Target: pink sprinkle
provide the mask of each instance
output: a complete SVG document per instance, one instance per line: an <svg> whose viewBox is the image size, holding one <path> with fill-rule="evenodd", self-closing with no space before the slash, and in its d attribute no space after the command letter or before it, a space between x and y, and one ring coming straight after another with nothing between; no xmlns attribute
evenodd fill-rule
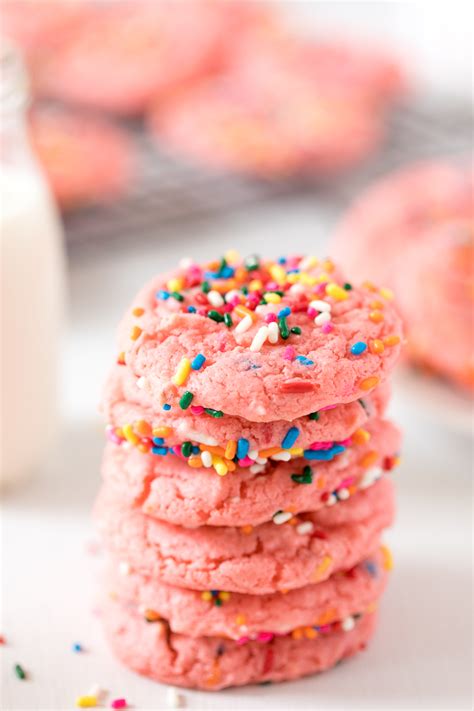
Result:
<svg viewBox="0 0 474 711"><path fill-rule="evenodd" d="M347 438L341 441L338 441L338 444L345 446L350 446L352 443L352 441L350 437Z"/></svg>
<svg viewBox="0 0 474 711"><path fill-rule="evenodd" d="M340 483L339 488L347 488L351 486L354 482L355 481L355 477L349 477L345 479Z"/></svg>
<svg viewBox="0 0 474 711"><path fill-rule="evenodd" d="M335 408L336 406L337 408L337 404L331 404L333 405L329 405L322 408L319 408L319 412L324 411L330 410Z"/></svg>
<svg viewBox="0 0 474 711"><path fill-rule="evenodd" d="M321 331L326 334L331 332L333 328L333 326L331 322L325 322L321 327Z"/></svg>
<svg viewBox="0 0 474 711"><path fill-rule="evenodd" d="M278 290L279 288L278 284L276 282L272 281L271 281L266 284L265 288L267 291Z"/></svg>
<svg viewBox="0 0 474 711"><path fill-rule="evenodd" d="M257 641L262 643L266 643L272 641L274 638L274 634L270 632L259 632L257 636Z"/></svg>
<svg viewBox="0 0 474 711"><path fill-rule="evenodd" d="M231 300L229 303L234 307L240 304L240 299L238 295L235 295Z"/></svg>
<svg viewBox="0 0 474 711"><path fill-rule="evenodd" d="M295 349L291 346L287 346L284 351L282 357L287 360L291 361L295 359L296 355L296 353Z"/></svg>
<svg viewBox="0 0 474 711"><path fill-rule="evenodd" d="M323 441L319 441L321 442L313 442L313 443L309 445L309 449L314 450L326 450L330 449L333 445L333 442Z"/></svg>
<svg viewBox="0 0 474 711"><path fill-rule="evenodd" d="M127 708L127 703L125 699L123 698L117 698L119 699L114 699L111 703L111 708L116 709L122 709Z"/></svg>
<svg viewBox="0 0 474 711"><path fill-rule="evenodd" d="M198 415L198 416L203 414L204 412L204 407L202 406L191 406L190 409L193 415Z"/></svg>
<svg viewBox="0 0 474 711"><path fill-rule="evenodd" d="M324 632L329 632L331 628L331 626L330 624L326 624L319 627L320 632L326 633Z"/></svg>
<svg viewBox="0 0 474 711"><path fill-rule="evenodd" d="M277 322L277 316L275 313L271 312L266 314L264 319L266 323Z"/></svg>
<svg viewBox="0 0 474 711"><path fill-rule="evenodd" d="M307 313L310 318L314 318L318 313L317 310L312 307L308 307Z"/></svg>
<svg viewBox="0 0 474 711"><path fill-rule="evenodd" d="M187 461L187 460L186 456L185 458L181 451L180 445L176 445L171 448L175 455L184 460Z"/></svg>
<svg viewBox="0 0 474 711"><path fill-rule="evenodd" d="M233 308L232 304L228 303L227 303L222 307L222 311L225 313L230 313L233 309Z"/></svg>
<svg viewBox="0 0 474 711"><path fill-rule="evenodd" d="M328 282L325 282L318 284L316 288L316 292L318 295L322 295L325 294L325 290L327 283Z"/></svg>
<svg viewBox="0 0 474 711"><path fill-rule="evenodd" d="M255 464L255 461L246 456L245 458L239 460L239 466L244 467L253 466L251 465Z"/></svg>
<svg viewBox="0 0 474 711"><path fill-rule="evenodd" d="M113 430L109 429L107 429L106 434L107 439L112 442L116 444L121 444L124 440L119 437L118 436Z"/></svg>
<svg viewBox="0 0 474 711"><path fill-rule="evenodd" d="M203 316L207 316L207 309L201 307L197 309L197 314ZM169 299L168 300L169 302Z"/></svg>
<svg viewBox="0 0 474 711"><path fill-rule="evenodd" d="M250 637L249 636L246 636L242 637L237 640L236 641L238 645L241 645L245 644L250 641Z"/></svg>

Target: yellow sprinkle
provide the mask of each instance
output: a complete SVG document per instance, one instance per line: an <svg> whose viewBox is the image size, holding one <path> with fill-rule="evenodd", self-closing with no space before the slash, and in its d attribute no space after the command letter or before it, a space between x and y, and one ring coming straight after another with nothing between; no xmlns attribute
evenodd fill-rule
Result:
<svg viewBox="0 0 474 711"><path fill-rule="evenodd" d="M216 456L213 456L213 465L216 472L219 476L223 476L227 475L228 471L228 467L227 466L221 458Z"/></svg>
<svg viewBox="0 0 474 711"><path fill-rule="evenodd" d="M176 386L180 386L184 384L188 377L191 370L191 363L189 359L185 357L183 357L180 362L173 378L173 382Z"/></svg>
<svg viewBox="0 0 474 711"><path fill-rule="evenodd" d="M277 264L270 265L269 271L272 278L278 285L284 285L287 280L287 275L286 271L282 266Z"/></svg>
<svg viewBox="0 0 474 711"><path fill-rule="evenodd" d="M267 303L271 303L276 304L281 302L281 296L278 294L271 292L267 292L263 295Z"/></svg>
<svg viewBox="0 0 474 711"><path fill-rule="evenodd" d="M230 592L225 591L221 591L219 594L219 598L224 602L228 601L229 600L231 596Z"/></svg>
<svg viewBox="0 0 474 711"><path fill-rule="evenodd" d="M379 382L380 378L377 376L370 376L360 381L359 386L362 390L369 390L375 387Z"/></svg>
<svg viewBox="0 0 474 711"><path fill-rule="evenodd" d="M379 455L376 451L372 450L372 451L366 453L359 461L359 465L364 468L368 468L375 464L378 459Z"/></svg>
<svg viewBox="0 0 474 711"><path fill-rule="evenodd" d="M240 614L236 616L235 621L236 625L240 626L245 625L246 621L246 616L242 614Z"/></svg>
<svg viewBox="0 0 474 711"><path fill-rule="evenodd" d="M384 345L387 347L392 347L399 344L400 342L400 337L396 335L392 335L385 337L383 340Z"/></svg>
<svg viewBox="0 0 474 711"><path fill-rule="evenodd" d="M141 328L137 326L133 326L132 330L131 328L130 338L134 341L138 339L142 332L142 330Z"/></svg>
<svg viewBox="0 0 474 711"><path fill-rule="evenodd" d="M363 444L369 441L372 435L366 430L362 428L357 429L351 437L353 443L357 445Z"/></svg>
<svg viewBox="0 0 474 711"><path fill-rule="evenodd" d="M136 445L139 441L139 439L135 433L134 434L133 428L131 424L125 424L122 428L124 437L125 437L127 441L134 445Z"/></svg>
<svg viewBox="0 0 474 711"><path fill-rule="evenodd" d="M144 309L141 307L137 307L133 309L132 313L135 317L139 317L143 315L144 313Z"/></svg>
<svg viewBox="0 0 474 711"><path fill-rule="evenodd" d="M117 359L117 363L122 365L125 364L125 352L121 351L123 352L120 352Z"/></svg>
<svg viewBox="0 0 474 711"><path fill-rule="evenodd" d="M306 272L302 272L300 275L300 282L304 285L309 286L313 286L318 283L318 277L311 275Z"/></svg>
<svg viewBox="0 0 474 711"><path fill-rule="evenodd" d="M235 249L229 249L224 255L225 258L228 264L232 265L237 263L241 260L240 255Z"/></svg>
<svg viewBox="0 0 474 711"><path fill-rule="evenodd" d="M302 456L304 451L303 448L299 447L295 447L288 450L285 451L287 451L293 456Z"/></svg>
<svg viewBox="0 0 474 711"><path fill-rule="evenodd" d="M378 339L374 339L369 341L369 351L372 353L376 354L380 354L384 352L385 348L385 346L382 340Z"/></svg>
<svg viewBox="0 0 474 711"><path fill-rule="evenodd" d="M287 277L286 281L291 284L294 284L299 282L300 280L300 274L298 273L291 273L287 275Z"/></svg>
<svg viewBox="0 0 474 711"><path fill-rule="evenodd" d="M332 562L332 558L326 554L323 559L319 565L315 570L313 574L313 579L315 582L319 581L324 574L328 569Z"/></svg>
<svg viewBox="0 0 474 711"><path fill-rule="evenodd" d="M394 294L392 290L388 288L384 287L383 287L379 289L379 291L380 295L384 298L389 301L394 299Z"/></svg>
<svg viewBox="0 0 474 711"><path fill-rule="evenodd" d="M349 297L349 293L344 289L335 283L333 282L326 286L325 290L326 294L339 301L345 300Z"/></svg>
<svg viewBox="0 0 474 711"><path fill-rule="evenodd" d="M201 598L202 600L207 602L212 600L212 593L209 591L203 591L201 594Z"/></svg>
<svg viewBox="0 0 474 711"><path fill-rule="evenodd" d="M389 571L393 569L393 558L392 554L390 550L386 545L382 545L380 549L383 557L383 566L385 570Z"/></svg>
<svg viewBox="0 0 474 711"><path fill-rule="evenodd" d="M167 287L169 291L174 292L179 292L184 286L184 279L180 277L178 278L174 278L170 279L167 283Z"/></svg>
<svg viewBox="0 0 474 711"><path fill-rule="evenodd" d="M173 430L169 427L165 426L161 426L159 427L153 428L152 435L153 433L153 437L158 437L165 438L171 434Z"/></svg>
<svg viewBox="0 0 474 711"><path fill-rule="evenodd" d="M236 453L237 446L237 442L234 440L229 440L227 443L224 454L224 458L228 460L232 460L234 457Z"/></svg>
<svg viewBox="0 0 474 711"><path fill-rule="evenodd" d="M85 696L81 696L76 699L76 707L87 708L96 707L98 703L97 697L92 695L87 695Z"/></svg>
<svg viewBox="0 0 474 711"><path fill-rule="evenodd" d="M328 273L326 272L321 272L317 278L317 282L319 283L328 282L330 278Z"/></svg>
<svg viewBox="0 0 474 711"><path fill-rule="evenodd" d="M257 291L261 289L262 289L263 285L262 281L259 279L255 279L250 281L249 286L248 284L249 291Z"/></svg>
<svg viewBox="0 0 474 711"><path fill-rule="evenodd" d="M369 318L372 322L377 323L381 323L384 319L384 315L380 310L376 309L369 313Z"/></svg>

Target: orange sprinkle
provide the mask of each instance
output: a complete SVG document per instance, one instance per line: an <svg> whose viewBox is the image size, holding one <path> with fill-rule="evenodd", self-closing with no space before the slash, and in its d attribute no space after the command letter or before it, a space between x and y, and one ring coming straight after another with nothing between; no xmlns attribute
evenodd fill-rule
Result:
<svg viewBox="0 0 474 711"><path fill-rule="evenodd" d="M188 465L193 468L203 467L202 461L200 456L191 456L187 461Z"/></svg>
<svg viewBox="0 0 474 711"><path fill-rule="evenodd" d="M217 455L224 458L225 452L224 448L217 446L213 446L204 444L200 444L199 447L201 451L207 451L213 454Z"/></svg>
<svg viewBox="0 0 474 711"><path fill-rule="evenodd" d="M237 442L234 440L229 440L227 443L224 454L225 459L232 460L234 457L236 453L237 446Z"/></svg>
<svg viewBox="0 0 474 711"><path fill-rule="evenodd" d="M357 445L361 445L369 441L371 437L370 433L366 429L360 428L355 431L351 437L353 443Z"/></svg>
<svg viewBox="0 0 474 711"><path fill-rule="evenodd" d="M333 262L331 260L327 259L328 260L323 261L321 265L322 269L327 272L329 273L333 272L335 267Z"/></svg>
<svg viewBox="0 0 474 711"><path fill-rule="evenodd" d="M117 358L117 364L122 365L126 364L125 363L125 352L120 352Z"/></svg>
<svg viewBox="0 0 474 711"><path fill-rule="evenodd" d="M293 639L296 640L301 640L303 637L303 631L301 628L297 628L293 630L291 634Z"/></svg>
<svg viewBox="0 0 474 711"><path fill-rule="evenodd" d="M318 477L317 482L317 488L320 490L324 488L326 484L326 477L325 477L321 475L321 476Z"/></svg>
<svg viewBox="0 0 474 711"><path fill-rule="evenodd" d="M220 672L219 663L216 659L213 664L213 669L210 675L205 681L206 685L212 686L216 684L220 679Z"/></svg>
<svg viewBox="0 0 474 711"><path fill-rule="evenodd" d="M376 354L380 354L384 352L385 348L385 346L382 340L378 339L374 339L369 341L369 351L372 353Z"/></svg>
<svg viewBox="0 0 474 711"><path fill-rule="evenodd" d="M333 621L337 618L337 611L334 609L329 609L322 613L317 619L315 624L320 626L331 623Z"/></svg>
<svg viewBox="0 0 474 711"><path fill-rule="evenodd" d="M368 281L364 281L366 282L363 282L362 287L369 291L375 291L377 290L375 286L372 282Z"/></svg>
<svg viewBox="0 0 474 711"><path fill-rule="evenodd" d="M150 445L142 442L137 445L137 449L141 452L143 453L147 453L150 451L151 447Z"/></svg>
<svg viewBox="0 0 474 711"><path fill-rule="evenodd" d="M324 574L328 569L332 563L332 559L329 555L325 555L321 562L317 567L314 572L312 578L314 582L319 581Z"/></svg>
<svg viewBox="0 0 474 711"><path fill-rule="evenodd" d="M152 433L152 429L149 423L144 420L139 420L134 423L134 428L137 433L138 434L143 437L149 437Z"/></svg>
<svg viewBox="0 0 474 711"><path fill-rule="evenodd" d="M251 525L246 525L240 528L241 532L247 535L251 534L253 530L253 526Z"/></svg>
<svg viewBox="0 0 474 711"><path fill-rule="evenodd" d="M348 489L350 496L352 496L356 493L357 489L357 487L356 485L352 485L348 487Z"/></svg>
<svg viewBox="0 0 474 711"><path fill-rule="evenodd" d="M225 463L228 469L228 471L235 471L236 467L236 464L231 460L226 460L226 462Z"/></svg>
<svg viewBox="0 0 474 711"><path fill-rule="evenodd" d="M370 604L369 604L366 609L365 612L369 614L370 614L376 611L378 606L377 603L378 602L374 602Z"/></svg>
<svg viewBox="0 0 474 711"><path fill-rule="evenodd" d="M380 379L378 376L370 376L360 381L359 386L362 390L369 390L373 388L379 383Z"/></svg>
<svg viewBox="0 0 474 711"><path fill-rule="evenodd" d="M258 453L259 458L267 458L279 453L283 451L281 447L272 447L274 448L270 448L262 450Z"/></svg>
<svg viewBox="0 0 474 711"><path fill-rule="evenodd" d="M138 339L142 332L142 329L137 326L133 326L130 335L131 340L135 341Z"/></svg>
<svg viewBox="0 0 474 711"><path fill-rule="evenodd" d="M288 521L289 525L295 526L296 525L300 522L300 518L299 520L298 517L293 517Z"/></svg>
<svg viewBox="0 0 474 711"><path fill-rule="evenodd" d="M384 345L388 347L391 347L396 345L400 343L400 337L396 335L392 335L385 337L383 340Z"/></svg>
<svg viewBox="0 0 474 711"><path fill-rule="evenodd" d="M364 468L367 468L375 464L379 457L378 452L373 450L366 453L359 461L359 465Z"/></svg>
<svg viewBox="0 0 474 711"><path fill-rule="evenodd" d="M315 639L318 635L318 633L314 628L310 627L305 627L304 630L305 637L308 639Z"/></svg>
<svg viewBox="0 0 474 711"><path fill-rule="evenodd" d="M383 557L383 566L385 570L389 571L393 569L393 558L392 554L390 550L387 546L383 545L382 545L380 549Z"/></svg>
<svg viewBox="0 0 474 711"><path fill-rule="evenodd" d="M165 426L161 426L159 427L153 428L152 435L153 433L153 437L160 437L165 438L171 434L173 430L169 427Z"/></svg>
<svg viewBox="0 0 474 711"><path fill-rule="evenodd" d="M160 615L154 610L150 609L146 609L144 615L147 621L152 622L158 621L160 619Z"/></svg>
<svg viewBox="0 0 474 711"><path fill-rule="evenodd" d="M371 309L384 309L384 303L379 300L374 300L369 304Z"/></svg>
<svg viewBox="0 0 474 711"><path fill-rule="evenodd" d="M139 317L143 315L145 311L144 310L142 307L137 307L133 309L132 313L135 317Z"/></svg>
<svg viewBox="0 0 474 711"><path fill-rule="evenodd" d="M376 323L380 323L384 320L384 316L382 312L381 311L376 309L376 310L371 311L369 314L369 318L372 322Z"/></svg>
<svg viewBox="0 0 474 711"><path fill-rule="evenodd" d="M235 620L235 624L239 626L245 625L246 621L246 616L242 614L240 614L236 616Z"/></svg>
<svg viewBox="0 0 474 711"><path fill-rule="evenodd" d="M241 283L246 281L247 277L247 272L245 268L243 267L238 267L235 271L234 277L237 281Z"/></svg>
<svg viewBox="0 0 474 711"><path fill-rule="evenodd" d="M250 316L253 322L256 320L256 316L255 312L252 311L243 305L241 304L236 305L236 306L234 310L236 314L240 316L242 318L247 315Z"/></svg>

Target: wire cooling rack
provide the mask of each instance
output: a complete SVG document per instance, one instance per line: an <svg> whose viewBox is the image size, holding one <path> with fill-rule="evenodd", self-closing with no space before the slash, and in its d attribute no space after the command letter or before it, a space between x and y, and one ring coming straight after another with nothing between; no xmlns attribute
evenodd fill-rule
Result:
<svg viewBox="0 0 474 711"><path fill-rule="evenodd" d="M333 204L344 204L369 182L384 173L416 160L440 156L463 156L472 152L472 112L469 106L450 103L442 104L424 102L400 107L389 118L386 140L376 155L346 176L330 182L313 179L285 181L263 181L226 173L211 172L159 150L139 124L128 124L128 130L132 133L137 150L138 174L127 195L113 204L84 208L66 216L65 223L68 248L72 254L87 246L143 238L149 235L156 237L172 223L189 222L196 218L211 217L247 206L294 195L304 196L327 195Z"/></svg>

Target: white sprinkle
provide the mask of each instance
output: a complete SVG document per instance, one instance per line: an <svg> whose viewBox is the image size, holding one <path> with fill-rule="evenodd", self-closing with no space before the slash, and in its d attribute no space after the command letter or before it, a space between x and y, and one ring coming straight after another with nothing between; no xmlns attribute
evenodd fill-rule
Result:
<svg viewBox="0 0 474 711"><path fill-rule="evenodd" d="M173 687L167 688L166 697L167 704L169 708L183 708L185 705L185 697L179 693L177 689Z"/></svg>
<svg viewBox="0 0 474 711"><path fill-rule="evenodd" d="M221 294L215 290L212 290L208 292L207 296L209 303L215 307L219 307L223 305L224 304L224 300Z"/></svg>
<svg viewBox="0 0 474 711"><path fill-rule="evenodd" d="M346 488L342 488L337 491L337 495L338 499L342 500L346 500L350 497L350 493L348 489Z"/></svg>
<svg viewBox="0 0 474 711"><path fill-rule="evenodd" d="M278 342L279 335L279 331L277 322L270 322L268 325L268 339L270 343L275 344Z"/></svg>
<svg viewBox="0 0 474 711"><path fill-rule="evenodd" d="M329 303L322 300L314 300L310 302L309 306L321 312L330 312L332 307Z"/></svg>
<svg viewBox="0 0 474 711"><path fill-rule="evenodd" d="M369 487L375 483L382 475L382 469L379 467L372 467L365 472L359 484L359 489L365 489Z"/></svg>
<svg viewBox="0 0 474 711"><path fill-rule="evenodd" d="M250 459L255 460L257 459L258 455L258 450L251 449L253 450L249 450L247 455Z"/></svg>
<svg viewBox="0 0 474 711"><path fill-rule="evenodd" d="M179 265L180 269L187 269L193 265L193 259L189 257L184 257L186 258L182 258L179 262Z"/></svg>
<svg viewBox="0 0 474 711"><path fill-rule="evenodd" d="M131 565L127 562L123 561L119 563L118 567L118 571L120 575L125 576L129 575L131 570Z"/></svg>
<svg viewBox="0 0 474 711"><path fill-rule="evenodd" d="M192 440L201 444L205 444L211 446L218 446L219 444L218 440L205 434L195 431L180 424L177 429L178 429L179 433L184 439L188 440Z"/></svg>
<svg viewBox="0 0 474 711"><path fill-rule="evenodd" d="M308 255L301 260L299 264L299 268L301 271L305 271L305 270L314 266L316 266L317 262L317 258L316 257L312 255Z"/></svg>
<svg viewBox="0 0 474 711"><path fill-rule="evenodd" d="M291 286L288 291L292 294L300 294L304 293L305 289L306 288L302 285L297 283L292 285Z"/></svg>
<svg viewBox="0 0 474 711"><path fill-rule="evenodd" d="M290 461L291 457L291 453L287 451L283 451L275 454L270 457L272 460L279 461Z"/></svg>
<svg viewBox="0 0 474 711"><path fill-rule="evenodd" d="M289 521L293 516L294 515L290 512L280 511L276 513L275 513L273 517L272 518L273 522L278 525L281 525Z"/></svg>
<svg viewBox="0 0 474 711"><path fill-rule="evenodd" d="M337 503L337 499L335 495L333 494L331 494L328 498L326 502L326 506L332 506L336 504Z"/></svg>
<svg viewBox="0 0 474 711"><path fill-rule="evenodd" d="M108 693L106 689L102 688L99 684L95 683L90 689L88 693L88 695L96 697L99 701L99 702L103 702Z"/></svg>
<svg viewBox="0 0 474 711"><path fill-rule="evenodd" d="M254 337L250 346L250 350L254 352L258 352L261 348L267 339L269 331L267 326L261 326L258 330Z"/></svg>
<svg viewBox="0 0 474 711"><path fill-rule="evenodd" d="M137 379L136 384L139 389L144 389L146 385L146 378L143 376L142 376Z"/></svg>
<svg viewBox="0 0 474 711"><path fill-rule="evenodd" d="M268 460L268 458L264 457L257 457L255 461L259 464L266 464Z"/></svg>
<svg viewBox="0 0 474 711"><path fill-rule="evenodd" d="M331 315L329 312L325 311L319 314L319 315L315 317L314 322L317 325L322 325L330 321L331 319Z"/></svg>
<svg viewBox="0 0 474 711"><path fill-rule="evenodd" d="M296 530L299 535L305 535L310 534L313 532L314 528L314 524L310 521L306 521L297 525Z"/></svg>
<svg viewBox="0 0 474 711"><path fill-rule="evenodd" d="M209 468L212 466L212 456L211 452L207 451L202 451L201 454L201 459L204 467Z"/></svg>
<svg viewBox="0 0 474 711"><path fill-rule="evenodd" d="M243 319L239 322L235 329L236 334L237 333L243 333L249 329L252 325L252 319L250 315L246 314Z"/></svg>
<svg viewBox="0 0 474 711"><path fill-rule="evenodd" d="M353 617L352 616L348 616L341 622L341 626L344 631L347 632L351 631L354 627L355 625L355 621Z"/></svg>
<svg viewBox="0 0 474 711"><path fill-rule="evenodd" d="M121 445L123 449L128 450L132 449L133 446L131 442L127 441L123 441Z"/></svg>
<svg viewBox="0 0 474 711"><path fill-rule="evenodd" d="M240 299L240 293L237 289L233 289L225 294L224 298L227 303L228 303L234 299L235 297L239 297L239 301Z"/></svg>
<svg viewBox="0 0 474 711"><path fill-rule="evenodd" d="M253 474L258 474L265 470L265 466L259 463L255 463L257 464L252 465L249 467L249 471Z"/></svg>

